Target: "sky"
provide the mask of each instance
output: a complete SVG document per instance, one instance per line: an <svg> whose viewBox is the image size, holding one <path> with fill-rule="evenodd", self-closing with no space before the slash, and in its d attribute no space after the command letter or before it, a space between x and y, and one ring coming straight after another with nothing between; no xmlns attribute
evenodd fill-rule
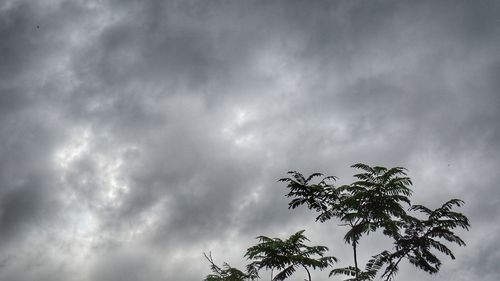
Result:
<svg viewBox="0 0 500 281"><path fill-rule="evenodd" d="M470 218L472 229L456 232L468 243L466 247L451 246L457 259L442 256L443 266L438 275L429 275L404 263L396 280L500 280L500 57L500 1L221 1L46 0L42 1L2 0L0 10L0 280L103 281L203 280L210 268L202 254L211 252L215 261L241 267L248 262L243 256L259 235L284 238L304 228L313 245L328 245L330 254L340 258L339 267L352 264L351 249L341 240L346 230L335 221L315 223L315 213L304 208L288 210L285 184L276 181L292 169L307 174L318 172L339 177L338 184L351 183L354 163L406 167L413 182L413 203L436 208L451 198L460 198L467 203L458 210ZM390 244L385 237L373 233L358 245L361 263ZM314 271L313 281L342 280L328 277L328 271ZM303 280L307 274L300 270L288 280ZM267 280L270 273L262 271L262 277Z"/></svg>

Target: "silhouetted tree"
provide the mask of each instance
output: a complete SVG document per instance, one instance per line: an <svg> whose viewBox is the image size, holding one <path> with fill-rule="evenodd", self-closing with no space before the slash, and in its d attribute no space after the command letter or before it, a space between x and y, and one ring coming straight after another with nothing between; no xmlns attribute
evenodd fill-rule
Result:
<svg viewBox="0 0 500 281"><path fill-rule="evenodd" d="M297 267L301 267L305 269L307 273L309 281L311 281L311 276L308 268L317 269L323 269L332 265L338 260L332 256L325 256L325 252L329 249L324 246L307 246L304 242L310 240L303 234L305 230L301 230L285 240L278 238L271 238L264 236L257 237L260 243L249 248L245 255L247 258L254 261L248 265L248 269L255 269L259 270L263 268L271 270L271 280L278 281L284 280L290 276L296 271ZM272 275L272 271L276 269L280 271L274 278Z"/></svg>
<svg viewBox="0 0 500 281"><path fill-rule="evenodd" d="M413 205L410 210L422 212L426 217L422 219L407 215L399 222L400 227L398 232L392 233L394 240L394 251L385 251L373 257L367 264L366 270L376 272L385 265L386 267L382 276L388 281L393 279L399 268L399 264L403 259L407 259L413 265L431 274L437 273L442 263L440 260L432 251L437 251L455 260L453 252L442 242L456 243L460 246L466 246L465 242L452 231L456 228L460 228L469 230L470 226L468 218L460 213L452 211L453 206L461 207L464 203L461 199L451 199L439 208L433 210L421 205Z"/></svg>
<svg viewBox="0 0 500 281"><path fill-rule="evenodd" d="M347 280L369 280L374 279L379 269L385 264L391 265L391 261L396 261L392 267L396 272L401 255L408 258L411 262L415 259L410 256L415 250L399 250L396 254L385 251L373 258L367 266L365 271L359 270L357 255L357 246L363 235L367 235L379 229L386 235L394 239L395 246L401 248L405 237L401 232L413 231L410 226L423 224L429 228L432 221L423 222L407 214L404 205L411 206L411 202L409 198L412 194L410 187L412 183L406 173L406 169L401 167L387 168L379 166L372 167L365 164L360 163L350 166L363 171L353 176L358 180L350 184L337 187L332 183L338 178L332 176L324 177L317 183L310 183L314 178L324 176L319 173L314 173L306 178L301 173L294 171L287 172L292 176L278 180L287 183L288 192L286 196L293 198L289 203L289 208L293 209L303 205L318 212L317 221L324 222L333 218L337 218L350 228L344 236L344 241L353 247L354 268L351 266L332 270L329 276L341 274L355 277ZM409 210L429 211L426 207L418 205L409 208ZM432 268L421 265L420 268L432 273ZM393 270L389 270L383 276L393 276ZM468 228L468 220L458 226ZM425 257L430 257L429 262L436 261L425 252ZM434 242L429 242L438 247L445 250ZM452 204L456 204L458 201L451 200ZM433 269L440 269L434 265ZM462 215L461 219L467 219ZM441 222L440 226L444 227Z"/></svg>
<svg viewBox="0 0 500 281"><path fill-rule="evenodd" d="M208 256L204 253L205 258L209 261L211 269L213 273L206 276L205 281L241 281L254 280L258 278L257 272L252 270L251 269L247 274L238 269L230 266L228 263L224 263L222 267L220 267L215 264L210 252Z"/></svg>
<svg viewBox="0 0 500 281"><path fill-rule="evenodd" d="M354 266L333 269L329 275L345 275L353 277L345 280L358 281L373 280L379 272L384 271L379 276L387 281L393 280L398 271L400 262L405 259L415 266L431 274L437 273L441 265L440 259L435 255L436 251L455 259L453 253L444 243L449 242L465 247L465 242L453 232L458 227L469 231L470 225L466 215L453 211L453 207L460 207L465 203L459 199L451 199L439 208L433 210L421 205L412 205L410 199L412 192L410 188L412 182L406 173L406 169L401 167L387 168L359 163L351 166L362 171L354 176L357 180L350 184L339 186L333 184L337 178L333 176L323 177L318 183L312 183L313 179L324 176L316 172L306 178L301 173L294 171L287 172L291 176L278 180L287 183L288 192L286 196L293 199L287 204L291 210L303 205L318 213L316 221L324 222L334 218L340 220L343 226L347 226L348 230L344 236L344 242L352 246ZM210 263L213 274L207 276L204 281L217 281L226 280L237 281L254 280L259 278L259 270L264 269L271 270L271 281L282 281L289 277L300 267L305 269L311 281L310 268L321 270L332 266L337 260L334 256L324 256L328 248L324 246L308 246L303 243L307 240L302 229L285 240L263 236L256 237L260 243L248 249L244 256L253 261L248 265L245 273L224 263L222 268L215 265L211 256L204 255ZM377 230L393 240L393 248L372 256L363 270L358 269L357 246L361 238ZM273 270L279 270L278 274L273 277ZM413 217L412 212L418 214Z"/></svg>

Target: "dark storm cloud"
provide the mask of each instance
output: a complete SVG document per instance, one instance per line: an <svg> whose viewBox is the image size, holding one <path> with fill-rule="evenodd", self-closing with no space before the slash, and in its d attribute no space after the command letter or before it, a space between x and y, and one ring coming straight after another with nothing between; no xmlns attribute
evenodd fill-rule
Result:
<svg viewBox="0 0 500 281"><path fill-rule="evenodd" d="M356 162L408 167L415 184L415 202L436 206L452 196L466 200L465 212L472 219L473 231L463 234L470 246L457 251L458 260L447 264L439 278L452 280L482 274L484 280L497 280L499 273L491 262L498 256L498 235L493 223L498 221L498 193L494 183L498 181L499 107L499 53L498 2L280 1L40 1L13 1L0 5L0 120L2 165L0 181L0 280L66 280L75 275L82 280L200 280L208 268L201 252L212 251L217 260L242 266L242 253L258 235L279 236L305 228L315 244L327 244L347 265L350 255L334 225L313 224L314 215L303 209L288 211L284 187L275 181L289 170L339 175L344 184L355 171L347 167ZM374 237L361 245L363 260L376 250L381 237ZM398 277L415 281L411 267ZM327 280L324 272L314 276L319 280ZM421 279L432 280L428 275L414 275Z"/></svg>

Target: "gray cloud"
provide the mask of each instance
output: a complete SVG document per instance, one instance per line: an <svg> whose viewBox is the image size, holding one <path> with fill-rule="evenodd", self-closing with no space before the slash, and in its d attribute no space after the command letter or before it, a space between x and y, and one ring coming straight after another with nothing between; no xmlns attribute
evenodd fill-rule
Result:
<svg viewBox="0 0 500 281"><path fill-rule="evenodd" d="M468 202L463 210L472 221L472 230L462 234L469 246L456 250L457 261L445 261L442 272L435 278L405 266L398 278L408 280L467 280L479 275L485 280L497 280L500 274L494 263L498 258L498 181L500 129L499 58L498 3L491 1L471 2L439 1L369 1L244 1L47 1L33 3L29 1L8 1L0 5L0 157L0 280L202 280L209 268L201 253L211 251L217 261L243 266L242 254L257 235L282 236L304 228L315 244L325 244L347 265L351 258L336 224L314 224L314 214L304 209L288 210L284 186L276 181L290 169L309 173L317 171L340 176L340 183L348 182L354 171L348 167L355 162L407 167L415 184L415 202L436 206L454 196ZM375 234L360 245L362 260L379 250L385 239ZM314 280L327 280L327 272L316 272Z"/></svg>

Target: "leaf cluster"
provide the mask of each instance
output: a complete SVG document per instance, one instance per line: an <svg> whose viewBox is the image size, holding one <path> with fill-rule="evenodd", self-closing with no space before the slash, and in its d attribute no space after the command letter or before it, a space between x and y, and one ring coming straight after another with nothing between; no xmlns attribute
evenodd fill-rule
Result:
<svg viewBox="0 0 500 281"><path fill-rule="evenodd" d="M261 242L256 245L249 248L244 256L253 261L247 268L266 269L276 269L280 271L272 280L280 281L285 279L292 275L296 270L298 265L304 268L321 269L327 268L337 261L337 258L330 256L324 256L328 249L326 246L307 246L304 242L309 240L304 234L305 230L301 230L292 235L288 239L284 240L278 238L270 238L262 235L256 238Z"/></svg>
<svg viewBox="0 0 500 281"><path fill-rule="evenodd" d="M284 240L277 238L270 238L266 236L261 236L257 237L259 243L247 249L244 256L252 262L246 266L246 273L238 269L232 267L226 263L221 267L217 266L210 255L205 254L205 258L209 261L212 272L203 281L241 281L254 280L259 278L259 270L264 269L271 270L271 275L274 270L279 270L278 274L271 279L274 281L282 281L289 277L300 267L304 268L307 272L310 281L311 279L309 268L321 270L331 266L337 261L336 257L324 255L329 249L324 246L310 246L305 243L310 240L304 234L305 230L301 230L293 234L288 238Z"/></svg>
<svg viewBox="0 0 500 281"><path fill-rule="evenodd" d="M333 183L337 178L333 176L324 177L318 184L310 183L313 178L324 176L320 173L315 173L306 178L302 174L295 171L287 172L292 176L278 180L287 183L288 192L285 196L293 198L289 203L289 208L293 209L303 205L319 213L316 220L322 222L334 218L338 218L346 225L351 227L344 237L346 243L357 243L363 234L368 234L380 228L388 232L394 231L397 227L395 220L406 214L403 204L411 205L409 197L412 193L410 187L412 183L406 173L406 169L401 167L387 168L379 166L371 167L365 164L359 163L350 166L363 171L353 176L358 180L350 184L336 187Z"/></svg>
<svg viewBox="0 0 500 281"><path fill-rule="evenodd" d="M245 273L238 269L230 266L228 263L224 263L222 267L216 265L212 257L210 252L209 255L204 253L205 258L207 259L210 264L210 267L212 271L212 274L207 275L203 281L241 281L254 280L258 278L257 272L251 271Z"/></svg>
<svg viewBox="0 0 500 281"><path fill-rule="evenodd" d="M455 243L461 246L465 246L465 242L452 231L456 228L469 229L470 225L467 217L460 213L452 211L453 207L460 207L465 203L461 200L455 199L450 200L434 211L422 205L412 205L410 199L413 192L411 188L412 182L403 167L388 168L357 163L351 167L362 171L354 175L356 180L352 183L347 185L335 186L336 177L332 176L325 177L320 173L315 173L307 177L296 171L288 171L289 177L278 180L287 183L288 192L286 196L293 199L288 204L289 209L294 209L302 205L318 213L316 220L322 222L336 218L349 228L344 237L344 241L353 246L356 267L337 268L331 271L330 275L344 275L355 277L347 280L373 280L381 269L385 269L381 276L387 280L392 280L399 269L398 264L404 259L419 268L431 274L438 272L442 263L432 251L438 251L454 259L453 253L443 242ZM393 239L394 247L393 251L386 250L374 256L367 264L364 271L357 268L356 253L356 246L361 238L379 229L387 236ZM412 216L409 212L417 212L426 218L419 218ZM318 183L313 183L313 178L323 177Z"/></svg>
<svg viewBox="0 0 500 281"><path fill-rule="evenodd" d="M304 205L309 209L317 212L316 221L323 222L336 218L349 228L344 235L344 242L352 245L354 257L354 266L333 269L328 276L337 275L349 276L345 281L362 281L373 280L378 276L388 281L393 280L398 272L400 262L404 260L424 271L433 274L438 272L442 264L435 252L441 253L455 260L454 254L445 243L452 243L465 247L465 242L453 231L458 228L469 230L470 222L466 216L452 209L463 206L464 202L459 199L451 199L438 208L433 210L422 205L412 205L410 198L413 194L411 180L408 176L405 168L401 167L388 168L357 163L350 167L361 171L354 175L355 181L350 184L335 186L337 177L314 173L306 177L297 171L289 171L287 177L278 180L287 184L288 193L285 195L292 200L288 204L288 209L294 209ZM309 269L317 269L321 270L331 267L338 260L334 256L326 256L328 248L324 246L310 246L305 243L309 241L304 234L305 230L300 230L284 240L265 236L257 236L259 243L247 249L244 256L252 262L246 266L246 273L225 263L220 267L215 264L210 254L204 257L209 261L212 272L203 281L245 281L259 279L259 271L263 269L271 270L271 280L281 281L291 276L301 267L306 270L310 281L311 277ZM362 237L380 229L383 234L392 239L393 247L373 256L367 263L364 270L359 269L357 263L357 245ZM274 270L278 271L277 276L272 276ZM317 177L320 181L314 182Z"/></svg>
<svg viewBox="0 0 500 281"><path fill-rule="evenodd" d="M392 280L398 271L398 266L401 260L405 258L412 264L430 274L438 273L441 263L440 259L431 251L437 251L455 260L453 252L443 242L455 243L460 246L464 246L467 244L452 231L456 228L462 228L466 230L470 229L470 223L467 217L460 213L452 211L453 206L461 207L464 203L461 199L451 199L438 208L433 210L421 205L414 205L410 209L424 214L425 218L421 219L408 215L402 218L400 222L400 229L397 233L392 233L394 240L394 252L385 251L373 257L366 266L367 270L376 271L381 268L383 264L387 265L382 275L387 280Z"/></svg>

